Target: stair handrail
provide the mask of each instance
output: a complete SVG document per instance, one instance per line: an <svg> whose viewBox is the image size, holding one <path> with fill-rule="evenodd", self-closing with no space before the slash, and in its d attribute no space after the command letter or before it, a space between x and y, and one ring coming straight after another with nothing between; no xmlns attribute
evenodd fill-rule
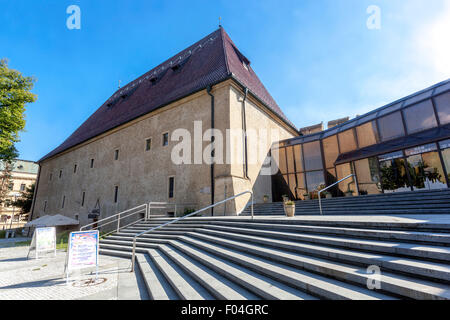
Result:
<svg viewBox="0 0 450 320"><path fill-rule="evenodd" d="M356 175L355 174L351 174L342 179L323 189L318 192L319 203L320 215L323 215L322 209L321 198L321 193L340 183L341 182L346 180L352 177L355 177L356 179Z"/></svg>
<svg viewBox="0 0 450 320"><path fill-rule="evenodd" d="M104 223L104 221L117 217L117 230L118 232L120 228L120 220L139 213L144 212L144 218L139 220L135 222L137 222L144 219L147 219L148 208L148 204L143 204L138 206L122 211L118 213L99 220L85 225L80 228L80 232L81 231L86 228L93 225L98 225L95 227L91 229L97 229L101 226L104 226L112 223L116 221L115 219L111 221ZM137 210L125 216L122 215L128 213L135 210Z"/></svg>
<svg viewBox="0 0 450 320"><path fill-rule="evenodd" d="M173 206L174 208L174 215L176 218L177 214L177 207L183 207L192 206L196 207L198 205L194 203L178 203L162 202L158 202L152 201L154 202L149 202L148 205L147 219L148 221L151 217L151 209L165 209L170 206Z"/></svg>
<svg viewBox="0 0 450 320"><path fill-rule="evenodd" d="M136 242L137 238L143 235L151 232L155 230L176 222L183 220L187 218L195 215L199 213L215 207L228 201L232 200L245 194L251 194L251 211L252 219L254 218L253 205L254 204L253 197L253 191L248 190L218 202L198 210L187 215L167 222L155 227L153 227L138 234L134 236L133 240L132 255L131 272L134 272L135 264Z"/></svg>

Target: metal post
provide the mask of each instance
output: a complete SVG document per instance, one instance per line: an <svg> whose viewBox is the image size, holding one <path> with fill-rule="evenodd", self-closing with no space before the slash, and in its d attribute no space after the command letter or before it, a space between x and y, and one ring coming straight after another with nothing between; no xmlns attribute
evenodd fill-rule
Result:
<svg viewBox="0 0 450 320"><path fill-rule="evenodd" d="M253 197L253 191L251 194L251 215L253 220L254 218L254 213L253 202L254 204Z"/></svg>
<svg viewBox="0 0 450 320"><path fill-rule="evenodd" d="M119 232L120 226L120 214L119 212L118 219L117 228L117 232Z"/></svg>
<svg viewBox="0 0 450 320"><path fill-rule="evenodd" d="M319 203L320 215L323 215L322 211L321 198L321 191L323 190L320 190L318 194L319 199Z"/></svg>
<svg viewBox="0 0 450 320"><path fill-rule="evenodd" d="M227 197L227 186L225 183L224 190L224 199L228 198ZM227 206L225 201L224 206L224 217L226 214L226 210Z"/></svg>
<svg viewBox="0 0 450 320"><path fill-rule="evenodd" d="M136 242L136 237L134 237L133 242L132 255L132 259L131 272L134 272L135 264L135 258Z"/></svg>

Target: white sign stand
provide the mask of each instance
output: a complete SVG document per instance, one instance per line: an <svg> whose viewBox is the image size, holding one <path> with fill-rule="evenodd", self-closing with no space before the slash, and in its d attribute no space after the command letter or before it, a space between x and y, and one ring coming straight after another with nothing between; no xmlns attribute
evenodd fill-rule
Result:
<svg viewBox="0 0 450 320"><path fill-rule="evenodd" d="M44 227L40 228L36 228L34 233L32 239L29 250L27 256L28 260L31 250L35 248L35 258L38 259L39 257L39 252L43 252L54 251L54 257L56 257L56 231L55 227Z"/></svg>
<svg viewBox="0 0 450 320"><path fill-rule="evenodd" d="M99 234L98 229L93 231L85 231L71 232L69 236L68 248L66 258L65 268L66 280L67 285L69 282L69 273L73 270L81 270L81 269L96 266L96 281L98 278Z"/></svg>

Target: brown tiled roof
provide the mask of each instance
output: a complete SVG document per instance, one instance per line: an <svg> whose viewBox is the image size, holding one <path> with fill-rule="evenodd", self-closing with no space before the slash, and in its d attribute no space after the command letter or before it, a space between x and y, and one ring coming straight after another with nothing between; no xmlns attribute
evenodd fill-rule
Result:
<svg viewBox="0 0 450 320"><path fill-rule="evenodd" d="M250 66L250 61L239 51L223 28L220 28L204 38L118 90L68 138L58 147L38 161L40 162L44 160L121 125L189 95L230 78L234 79L242 85L248 88L250 92L296 131L295 126L288 120L272 97L265 88Z"/></svg>

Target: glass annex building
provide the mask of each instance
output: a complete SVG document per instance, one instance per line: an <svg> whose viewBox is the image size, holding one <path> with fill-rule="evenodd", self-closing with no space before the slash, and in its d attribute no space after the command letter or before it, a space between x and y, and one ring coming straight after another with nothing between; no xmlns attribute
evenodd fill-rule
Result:
<svg viewBox="0 0 450 320"><path fill-rule="evenodd" d="M321 185L330 185L351 174L355 174L356 178L347 179L330 190L333 196L340 196L349 191L356 195L387 193L448 188L450 184L450 80L443 82L324 131L306 136L301 136L280 142L273 148L279 152L279 172L272 177L273 201L281 201L283 195L287 195L292 199L304 199L306 194L317 197L317 188Z"/></svg>

